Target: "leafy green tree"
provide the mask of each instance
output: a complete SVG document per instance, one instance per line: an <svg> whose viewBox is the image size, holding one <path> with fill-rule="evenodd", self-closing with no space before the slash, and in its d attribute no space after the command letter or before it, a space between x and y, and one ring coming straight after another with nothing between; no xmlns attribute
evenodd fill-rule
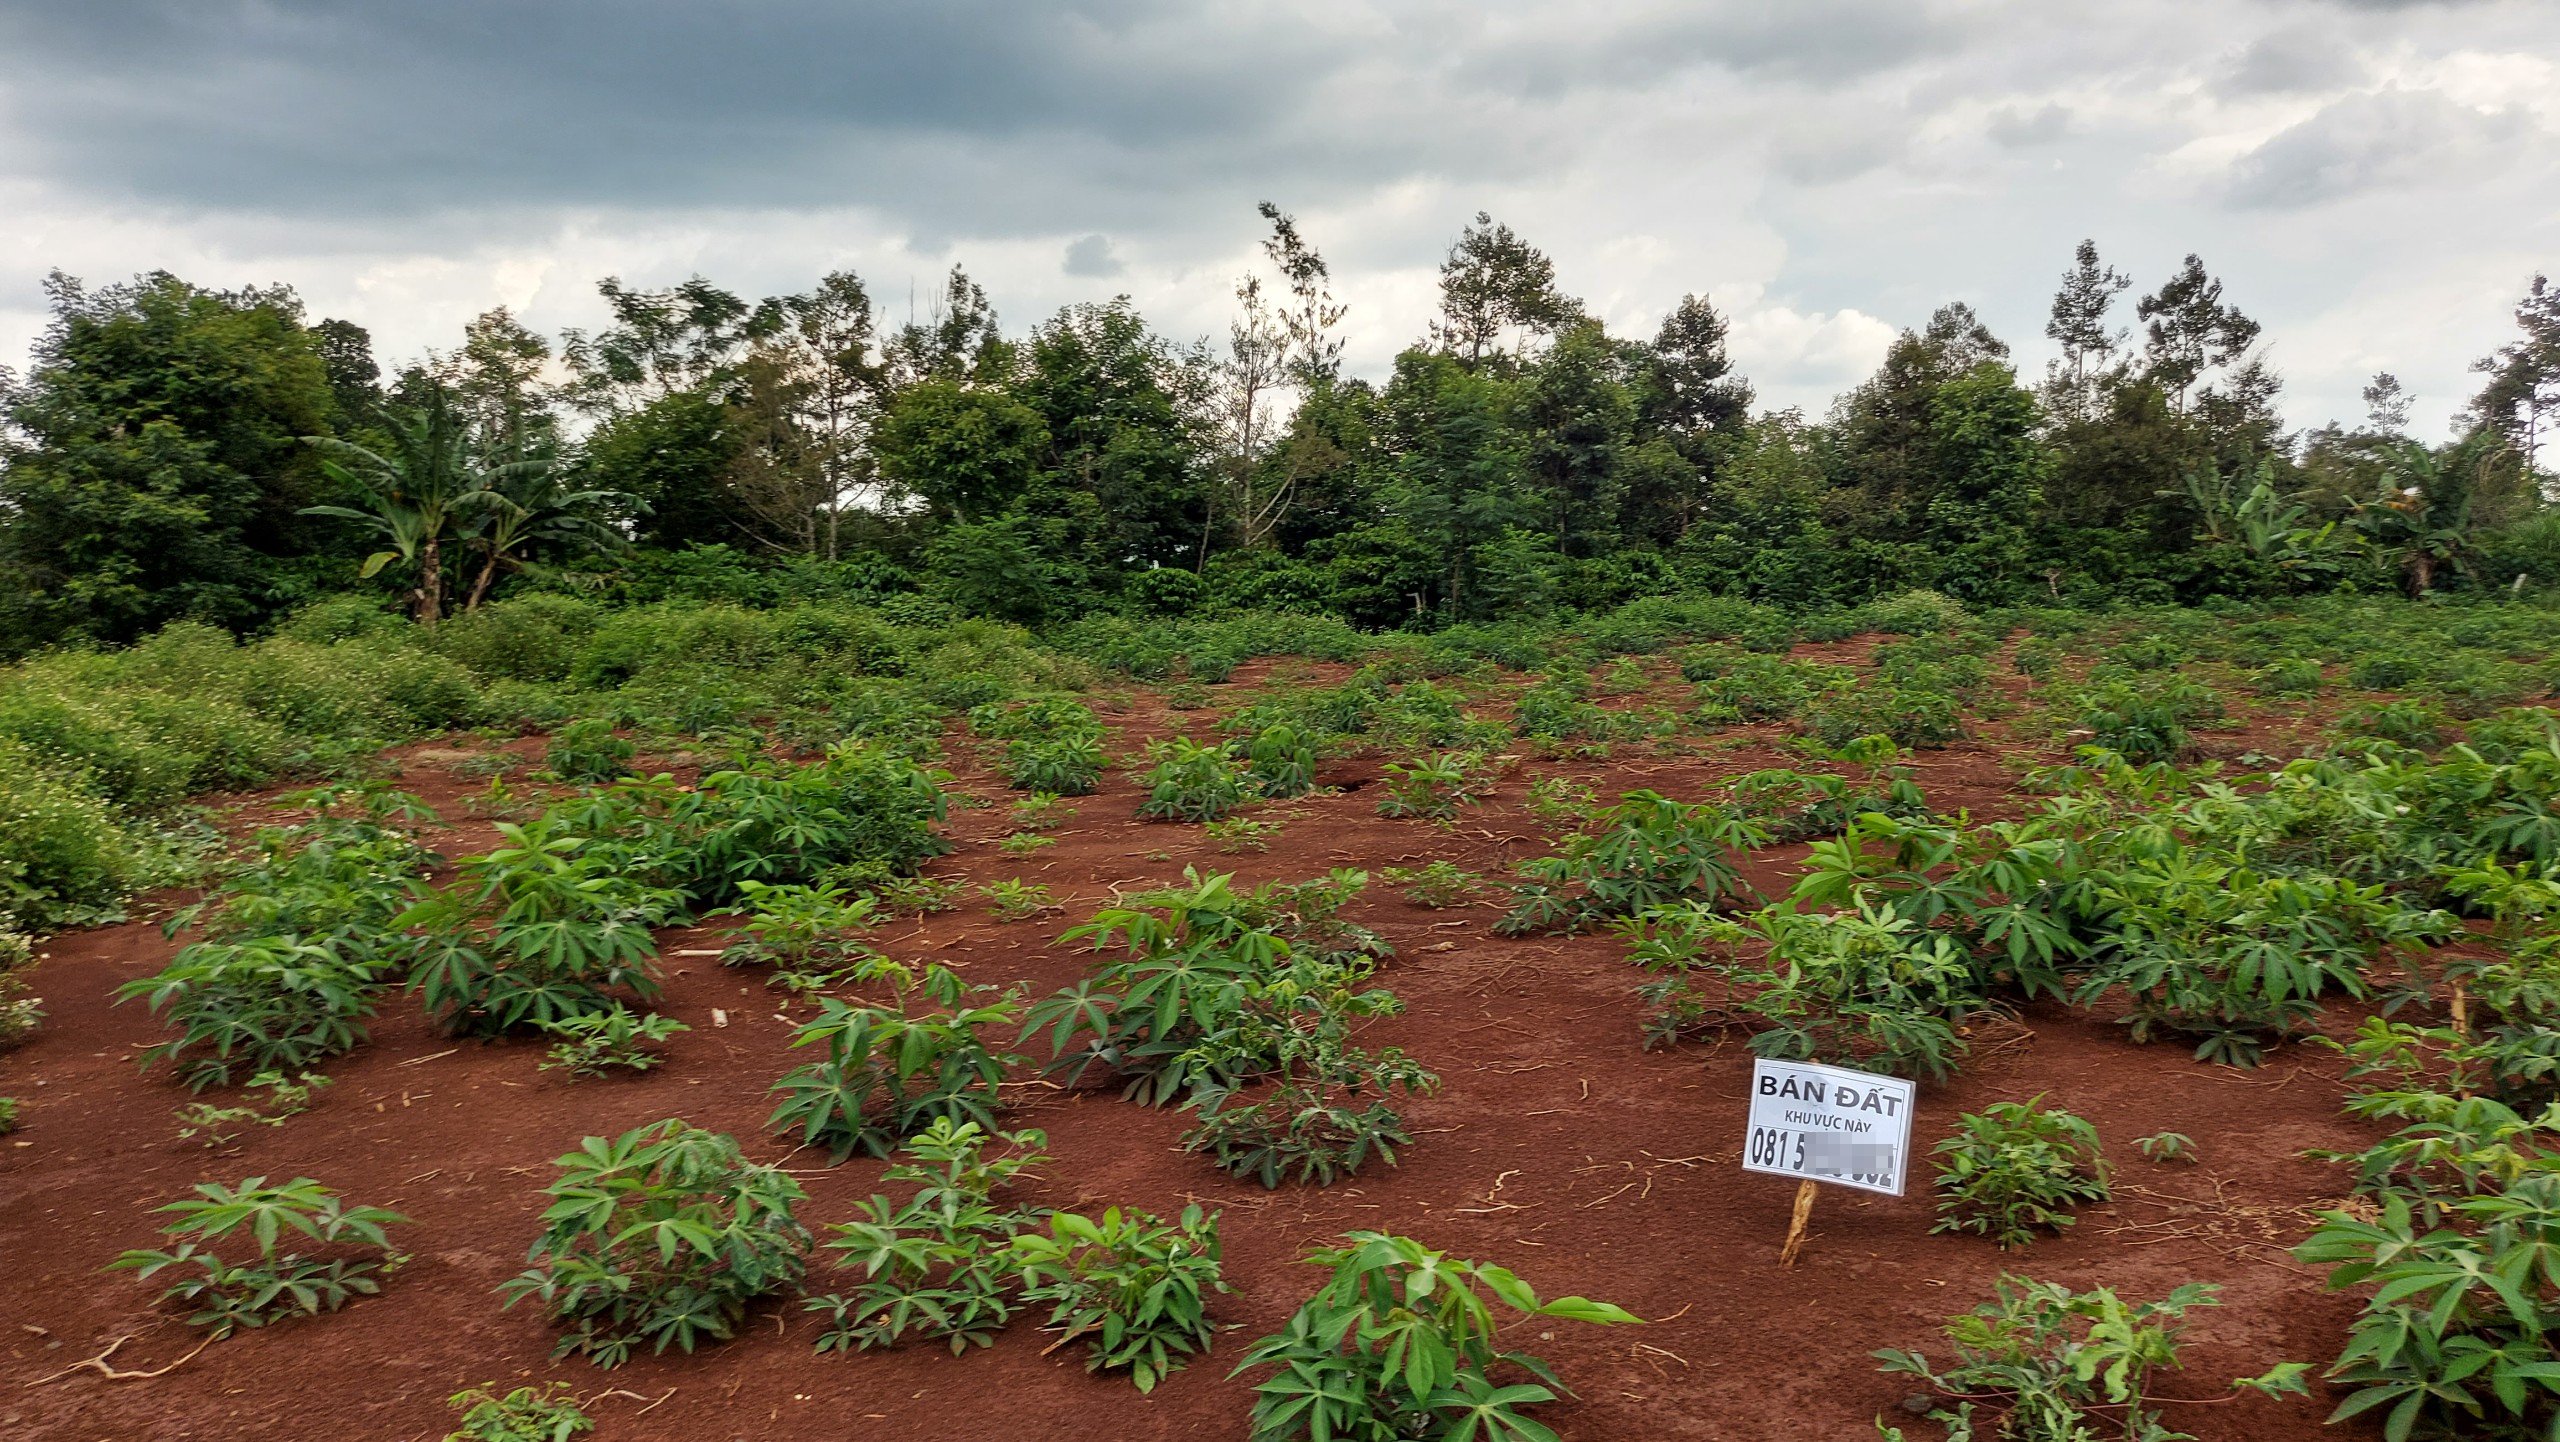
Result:
<svg viewBox="0 0 2560 1442"><path fill-rule="evenodd" d="M294 561L319 549L325 533L298 517L319 496L322 475L298 437L326 431L338 408L322 347L286 288L212 291L158 271L95 291L58 272L46 284L53 315L26 378L0 392L0 646L18 649L69 639L123 642L180 616L245 627L298 598Z"/></svg>
<svg viewBox="0 0 2560 1442"><path fill-rule="evenodd" d="M544 378L552 356L550 342L518 321L504 305L480 314L465 325L463 344L453 352L431 356L419 380L443 387L466 418L475 443L493 455L524 456L555 446L560 436L554 408L555 390ZM423 402L422 394L405 395L412 405Z"/></svg>
<svg viewBox="0 0 2560 1442"><path fill-rule="evenodd" d="M951 380L929 380L908 387L890 403L874 442L883 478L926 503L935 515L960 523L986 520L1005 514L1021 502L1049 449L1049 436L1041 415L1001 390L968 387Z"/></svg>
<svg viewBox="0 0 2560 1442"><path fill-rule="evenodd" d="M380 366L373 355L370 332L360 325L340 319L326 319L310 328L335 407L333 430L341 434L371 422L383 400Z"/></svg>
<svg viewBox="0 0 2560 1442"><path fill-rule="evenodd" d="M692 545L753 545L751 514L731 488L728 479L740 445L723 391L707 387L676 391L635 410L605 420L590 433L582 450L585 486L633 495L644 510L634 538L644 544L670 548Z"/></svg>
<svg viewBox="0 0 2560 1442"><path fill-rule="evenodd" d="M1536 527L1541 519L1526 485L1516 435L1506 426L1512 384L1443 352L1410 350L1398 358L1394 377L1379 400L1375 494L1382 518L1361 526L1334 553L1338 575L1394 585L1413 610L1466 620L1488 613L1474 589L1480 550L1516 527Z"/></svg>
<svg viewBox="0 0 2560 1442"><path fill-rule="evenodd" d="M2223 300L2223 283L2207 274L2199 255L2188 254L2179 272L2154 293L2137 301L2137 315L2146 324L2145 363L2147 375L2170 396L2175 410L2187 411L2193 389L2210 373L2233 366L2245 357L2261 333L2260 324Z"/></svg>
<svg viewBox="0 0 2560 1442"><path fill-rule="evenodd" d="M1624 498L1625 466L1635 422L1635 396L1625 377L1625 352L1606 337L1598 323L1581 323L1562 331L1549 353L1520 376L1513 422L1522 433L1522 461L1536 493L1541 522L1556 551L1566 557L1587 558L1617 548L1616 522Z"/></svg>
<svg viewBox="0 0 2560 1442"><path fill-rule="evenodd" d="M1019 362L1015 347L1002 336L997 315L982 287L955 264L927 320L909 320L886 341L883 357L888 389L896 391L927 381L999 385L1009 378Z"/></svg>
<svg viewBox="0 0 2560 1442"><path fill-rule="evenodd" d="M726 378L749 344L779 324L772 306L755 306L697 275L676 286L659 290L633 289L614 276L597 285L613 316L613 324L593 334L574 328L563 333L562 358L572 374L567 393L571 403L589 412L615 416L626 414L685 391L712 386Z"/></svg>
<svg viewBox="0 0 2560 1442"><path fill-rule="evenodd" d="M1514 361L1533 338L1552 336L1584 316L1580 303L1558 290L1553 260L1481 211L1454 242L1441 267L1441 315L1432 325L1432 342L1441 350L1462 358L1470 368L1487 362Z"/></svg>
<svg viewBox="0 0 2560 1442"><path fill-rule="evenodd" d="M1032 335L1022 373L1009 389L1038 416L1050 442L1037 483L1023 505L1031 513L1065 521L1080 562L1096 570L1142 569L1151 564L1198 565L1204 546L1210 472L1187 393L1195 383L1163 340L1153 335L1125 297L1106 304L1070 306Z"/></svg>

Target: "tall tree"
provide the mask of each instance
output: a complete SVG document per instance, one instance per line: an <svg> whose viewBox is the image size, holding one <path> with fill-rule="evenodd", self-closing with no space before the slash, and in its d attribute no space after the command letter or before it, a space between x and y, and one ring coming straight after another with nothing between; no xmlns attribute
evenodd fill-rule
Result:
<svg viewBox="0 0 2560 1442"><path fill-rule="evenodd" d="M613 316L613 324L593 334L574 328L563 332L562 355L572 375L567 396L579 408L602 415L625 415L678 392L699 388L720 381L752 341L771 330L777 319L771 307L756 307L697 275L673 287L651 290L629 288L617 277L607 277L597 285Z"/></svg>
<svg viewBox="0 0 2560 1442"><path fill-rule="evenodd" d="M1227 353L1215 363L1212 386L1221 449L1222 519L1246 548L1266 546L1285 523L1303 480L1340 462L1339 450L1304 432L1288 429L1298 401L1338 382L1343 342L1335 331L1347 311L1331 294L1328 268L1318 252L1302 238L1293 219L1266 200L1258 211L1273 227L1263 252L1278 274L1285 298L1267 298L1261 276L1248 275L1237 285L1238 313L1231 322Z"/></svg>
<svg viewBox="0 0 2560 1442"><path fill-rule="evenodd" d="M296 594L287 564L322 541L323 530L297 518L301 507L319 498L322 476L300 437L325 431L337 409L321 347L287 288L207 291L162 271L94 290L57 271L46 284L53 312L28 374L0 399L0 621L0 644L17 649L72 638L120 642L180 616L243 627L263 618Z"/></svg>
<svg viewBox="0 0 2560 1442"><path fill-rule="evenodd" d="M2552 429L2551 417L2560 411L2560 287L2553 287L2546 276L2536 273L2514 313L2521 335L2471 367L2487 377L2469 412L2472 422L2497 434L2516 450L2529 472L2542 476L2541 447Z"/></svg>
<svg viewBox="0 0 2560 1442"><path fill-rule="evenodd" d="M1108 303L1068 306L1032 334L1022 374L1009 389L1039 417L1050 444L1039 483L1025 503L1031 511L1067 522L1088 566L1098 572L1194 562L1206 517L1205 449L1195 423L1199 408L1189 394L1194 378L1169 346L1153 333L1125 296Z"/></svg>
<svg viewBox="0 0 2560 1442"><path fill-rule="evenodd" d="M1050 437L1041 415L1003 390L972 388L944 379L919 383L901 390L885 414L875 443L883 478L905 495L922 501L935 517L955 524L975 524L1001 517L1019 506L1050 449Z"/></svg>
<svg viewBox="0 0 2560 1442"><path fill-rule="evenodd" d="M1533 337L1551 336L1582 316L1580 304L1557 289L1554 263L1542 252L1519 238L1510 228L1481 210L1453 244L1440 269L1441 313L1432 328L1433 343L1472 366L1511 357Z"/></svg>
<svg viewBox="0 0 2560 1442"><path fill-rule="evenodd" d="M2190 252L2179 271L2156 292L2137 301L2137 314L2146 326L2145 360L2148 375L2171 399L2174 408L2183 413L2189 408L2192 390L2209 372L2238 363L2255 343L2261 331L2260 324L2223 300L2223 283L2207 274L2200 257Z"/></svg>
<svg viewBox="0 0 2560 1442"><path fill-rule="evenodd" d="M342 432L368 423L374 418L382 402L381 369L373 353L370 333L365 327L340 319L325 319L310 328L336 409L334 429Z"/></svg>
<svg viewBox="0 0 2560 1442"><path fill-rule="evenodd" d="M982 287L955 264L924 319L911 318L886 342L884 363L891 391L926 381L1000 384L1011 375L1016 358L1013 347L1003 338L996 313Z"/></svg>
<svg viewBox="0 0 2560 1442"><path fill-rule="evenodd" d="M528 456L551 449L559 440L554 391L544 376L552 355L550 342L521 323L508 308L500 305L466 322L462 345L451 353L431 354L425 370L428 377L449 396L449 403L461 412L477 444L497 455ZM423 396L411 396L412 404L424 403Z"/></svg>
<svg viewBox="0 0 2560 1442"><path fill-rule="evenodd" d="M1885 537L1915 535L1925 524L1928 504L1941 484L1932 462L1932 424L1940 388L1982 365L2004 365L2009 351L1966 303L1942 305L1921 330L1905 330L1889 348L1876 374L1835 403L1831 421L1842 488L1832 499L1833 518L1842 531Z"/></svg>
<svg viewBox="0 0 2560 1442"><path fill-rule="evenodd" d="M878 352L870 296L857 275L839 270L824 277L813 290L768 302L773 320L738 370L731 406L731 429L739 441L729 480L769 546L835 558L841 553L844 516L877 482L870 442L883 399L887 365Z"/></svg>
<svg viewBox="0 0 2560 1442"><path fill-rule="evenodd" d="M1615 547L1623 496L1624 472L1635 420L1634 396L1624 374L1624 353L1606 337L1598 323L1587 322L1567 328L1545 356L1519 379L1513 419L1522 432L1522 466L1538 497L1540 528L1558 555L1587 559Z"/></svg>
<svg viewBox="0 0 2560 1442"><path fill-rule="evenodd" d="M2374 434L2385 436L2401 436L2407 431L2413 398L2393 372L2379 371L2362 390L2361 395L2367 407L2367 428Z"/></svg>
<svg viewBox="0 0 2560 1442"><path fill-rule="evenodd" d="M1728 352L1729 325L1704 296L1685 295L1660 324L1651 345L1637 349L1630 368L1636 403L1637 449L1629 454L1624 472L1622 525L1627 535L1666 546L1675 544L1699 517L1725 454L1739 444L1754 392L1733 369Z"/></svg>
<svg viewBox="0 0 2560 1442"><path fill-rule="evenodd" d="M2115 355L2128 333L2110 326L2109 318L2114 299L2131 285L2130 280L2112 267L2102 264L2093 240L2085 239L2076 248L2073 267L2066 272L2051 305L2044 334L2061 348L2061 358L2049 364L2045 389L2047 407L2060 416L2075 420L2094 412L2100 383L2111 374Z"/></svg>

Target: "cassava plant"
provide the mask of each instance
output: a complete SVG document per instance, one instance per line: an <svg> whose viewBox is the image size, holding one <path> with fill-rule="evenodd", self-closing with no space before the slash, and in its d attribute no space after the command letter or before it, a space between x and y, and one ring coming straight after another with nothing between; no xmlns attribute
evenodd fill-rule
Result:
<svg viewBox="0 0 2560 1442"><path fill-rule="evenodd" d="M644 1345L661 1354L671 1345L689 1353L699 1344L732 1336L751 1301L799 1282L811 1238L794 1213L804 1195L798 1183L777 1167L749 1163L733 1138L669 1118L610 1139L594 1136L556 1162L560 1175L546 1191L553 1200L528 1257L533 1266L500 1287L508 1305L535 1299L564 1334L553 1355L579 1354L601 1367L617 1366Z"/></svg>
<svg viewBox="0 0 2560 1442"><path fill-rule="evenodd" d="M945 967L928 965L918 991L941 1010L909 1008L905 994L893 1008L862 1007L834 997L820 997L821 1013L794 1036L793 1047L823 1046L826 1056L788 1073L771 1088L781 1099L767 1125L810 1146L825 1146L838 1164L857 1151L886 1157L902 1140L941 1120L991 1126L1003 1104L999 1090L1006 1065L1018 1059L989 1045L982 1032L1015 1024L1019 1015L1017 994L967 986Z"/></svg>
<svg viewBox="0 0 2560 1442"><path fill-rule="evenodd" d="M233 1186L199 1183L195 1196L157 1209L179 1217L162 1231L175 1249L127 1250L111 1266L133 1270L146 1280L170 1270L184 1275L161 1294L164 1300L192 1309L186 1320L218 1337L291 1318L335 1312L357 1296L378 1294L382 1280L407 1260L390 1246L385 1231L409 1219L383 1208L347 1204L335 1190L307 1177L271 1186L262 1175Z"/></svg>
<svg viewBox="0 0 2560 1442"><path fill-rule="evenodd" d="M2023 1103L1997 1103L1978 1114L1960 1115L1956 1132L1936 1145L1939 1231L1959 1231L1991 1236L2005 1249L2030 1243L2041 1230L2061 1231L2073 1225L2073 1208L2113 1196L2095 1127L2067 1111L2044 1108L2040 1095Z"/></svg>
<svg viewBox="0 0 2560 1442"><path fill-rule="evenodd" d="M1539 1358L1499 1346L1497 1308L1530 1317L1613 1325L1641 1320L1615 1305L1573 1296L1544 1300L1520 1277L1498 1265L1457 1259L1404 1237L1364 1231L1349 1233L1341 1246L1316 1250L1306 1260L1332 1273L1277 1333L1263 1338L1249 1350L1235 1372L1262 1371L1252 1418L1253 1442L1337 1439L1480 1438L1535 1442L1555 1436L1528 1411L1556 1398L1564 1383Z"/></svg>
<svg viewBox="0 0 2560 1442"><path fill-rule="evenodd" d="M1050 1306L1049 1327L1060 1334L1059 1341L1082 1340L1087 1346L1087 1371L1126 1370L1142 1394L1209 1345L1215 1332L1206 1312L1209 1295L1230 1290L1221 1278L1217 1218L1191 1205L1171 1224L1146 1213L1109 1207L1098 1218L1064 1211L1049 1215L1044 1230L1027 1229L1014 1236L1007 1261L1026 1304Z"/></svg>

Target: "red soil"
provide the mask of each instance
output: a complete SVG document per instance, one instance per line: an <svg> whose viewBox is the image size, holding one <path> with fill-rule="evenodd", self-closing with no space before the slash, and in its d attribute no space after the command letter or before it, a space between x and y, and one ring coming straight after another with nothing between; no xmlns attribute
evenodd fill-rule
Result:
<svg viewBox="0 0 2560 1442"><path fill-rule="evenodd" d="M1924 1162L1903 1199L1826 1190L1801 1264L1776 1266L1794 1187L1738 1170L1749 1055L1737 1045L1641 1051L1635 974L1612 937L1498 939L1491 904L1435 913L1405 903L1375 872L1443 856L1492 875L1546 847L1523 803L1529 774L1575 773L1607 794L1639 785L1694 799L1718 777L1782 761L1765 737L1680 758L1623 748L1612 762L1530 763L1450 831L1373 815L1374 793L1305 798L1261 813L1288 823L1267 855L1224 856L1194 827L1137 823L1132 775L1116 771L1033 858L1004 857L1002 785L954 746L962 787L999 805L953 812L960 848L934 874L1047 882L1065 914L1000 926L979 905L881 930L885 950L1042 993L1080 975L1085 958L1051 942L1117 888L1178 881L1185 864L1259 883L1359 866L1374 878L1353 912L1397 948L1381 975L1408 1007L1370 1032L1440 1071L1444 1089L1407 1109L1417 1136L1401 1165L1327 1189L1261 1190L1175 1149L1185 1116L1025 1081L1010 1125L1046 1128L1054 1158L1024 1199L1053 1205L1222 1210L1228 1281L1217 1349L1145 1398L1020 1323L989 1351L814 1356L815 1317L769 1303L733 1343L604 1371L547 1360L554 1336L531 1308L503 1311L492 1289L523 1266L554 1158L579 1142L673 1115L732 1132L803 1179L813 1226L847 1218L882 1170L868 1159L833 1168L762 1136L769 1084L793 1064L783 996L703 955L708 933L669 934L665 1012L690 1024L661 1069L628 1081L572 1082L538 1070L539 1045L454 1043L396 998L311 1112L216 1155L172 1137L182 1091L132 1065L159 1033L139 1005L111 1006L114 986L158 969L177 947L147 921L60 936L36 976L52 1016L35 1042L0 1060L0 1092L24 1100L23 1130L0 1149L0 1433L27 1442L138 1437L330 1442L440 1437L453 1423L443 1399L465 1385L560 1377L580 1390L606 1439L1232 1438L1244 1436L1249 1386L1224 1375L1249 1342L1282 1320L1321 1276L1297 1257L1348 1228L1381 1228L1514 1268L1545 1293L1604 1297L1656 1321L1642 1329L1522 1324L1510 1340L1549 1359L1580 1395L1540 1414L1573 1439L1860 1437L1878 1414L1934 1437L1896 1409L1912 1387L1875 1370L1872 1348L1943 1349L1938 1324L1982 1300L2003 1270L2151 1298L2186 1280L2220 1283L2223 1306L2194 1314L2186 1372L2164 1380L2167 1422L2204 1438L2314 1439L2334 1398L2223 1400L2229 1378L2336 1355L2354 1307L2284 1253L2345 1182L2303 1150L2366 1146L2367 1129L2342 1117L2338 1059L2288 1048L2255 1073L2200 1065L2177 1046L2133 1047L2103 1018L2042 1007L1986 1033L1962 1077L1921 1091L1919 1147L1946 1133L1957 1113L2039 1093L2095 1122L2118 1169L2118 1201L2085 1210L2075 1230L2006 1255L1983 1239L1933 1235ZM417 1221L397 1237L416 1257L375 1297L335 1315L237 1335L151 1380L52 1374L126 1336L115 1366L156 1369L196 1344L129 1276L98 1271L122 1249L154 1242L154 1208L204 1179L311 1175ZM1915 770L1938 805L2014 812L2005 740L1922 754ZM457 819L476 787L412 752L403 781ZM1123 751L1186 722L1143 697L1111 720ZM2198 1139L2200 1165L2149 1165L2133 1140L2169 1129ZM1793 848L1756 859L1753 881L1783 887ZM484 845L487 827L457 820L448 853ZM1335 784L1375 776L1375 760L1328 767Z"/></svg>

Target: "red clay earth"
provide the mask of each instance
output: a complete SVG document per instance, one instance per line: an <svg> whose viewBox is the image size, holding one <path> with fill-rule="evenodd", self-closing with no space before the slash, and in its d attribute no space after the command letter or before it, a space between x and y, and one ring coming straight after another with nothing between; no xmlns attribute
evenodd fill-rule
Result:
<svg viewBox="0 0 2560 1442"><path fill-rule="evenodd" d="M1533 773L1701 798L1717 778L1784 760L1764 732L1685 755L1529 764L1449 831L1373 815L1373 790L1302 799L1260 813L1287 823L1268 854L1226 856L1195 827L1138 823L1133 775L1117 770L1033 858L1006 858L1002 784L955 744L959 788L999 803L952 813L959 850L930 871L982 882L1016 875L1052 886L1064 914L1000 926L978 905L880 930L884 950L1043 993L1080 975L1088 958L1053 941L1117 889L1174 882L1187 864L1257 883L1362 867L1373 881L1352 912L1396 947L1380 976L1408 1005L1369 1032L1438 1070L1444 1089L1407 1108L1417 1138L1400 1165L1332 1187L1262 1190L1175 1148L1186 1115L1023 1080L1009 1125L1045 1128L1053 1158L1024 1199L1062 1207L1220 1210L1231 1294L1216 1301L1217 1348L1146 1397L1021 1321L989 1351L814 1355L819 1318L768 1302L733 1343L604 1370L548 1358L555 1336L531 1307L503 1311L493 1288L522 1267L556 1157L579 1142L673 1115L733 1133L804 1181L812 1226L848 1218L883 1166L790 1150L761 1132L799 1004L712 959L717 930L668 934L665 1012L689 1024L661 1069L627 1080L573 1082L537 1069L539 1044L453 1042L396 997L311 1111L217 1155L173 1137L183 1091L132 1062L160 1034L139 1004L110 1005L115 986L159 969L178 946L147 920L56 937L35 978L51 1017L33 1043L0 1060L0 1093L24 1100L23 1130L0 1150L0 1434L26 1442L74 1439L432 1440L453 1425L444 1398L466 1385L562 1378L580 1391L603 1439L1242 1438L1250 1385L1225 1373L1321 1279L1299 1256L1347 1229L1384 1229L1514 1268L1545 1293L1603 1297L1654 1321L1641 1329L1523 1323L1508 1340L1548 1358L1580 1395L1539 1413L1571 1439L1871 1438L1878 1414L1932 1437L1897 1408L1913 1388L1876 1370L1872 1348L1944 1349L1939 1323L1983 1300L2004 1270L2148 1299L2190 1280L2220 1284L2222 1306L2193 1314L2185 1372L2160 1381L2168 1424L2207 1439L2370 1436L2320 1425L2335 1399L2227 1399L2227 1382L2282 1360L2334 1358L2355 1307L2285 1252L2344 1190L2343 1172L2300 1153L2369 1145L2371 1129L2343 1117L2336 1055L2289 1046L2256 1072L2201 1065L2176 1045L2132 1046L2105 1017L2042 1006L1985 1031L1962 1077L1921 1091L1917 1147L1946 1134L1958 1112L2039 1094L2094 1121L2118 1170L2118 1196L2064 1235L2006 1254L1982 1238L1932 1235L1925 1158L1902 1199L1825 1189L1799 1266L1776 1265L1794 1186L1738 1169L1750 1056L1739 1044L1641 1051L1635 973L1612 936L1500 939L1492 903L1438 913L1405 903L1376 873L1441 857L1496 876L1547 846L1521 804ZM114 1366L149 1371L187 1354L196 1337L151 1304L154 1287L99 1270L123 1249L155 1242L153 1209L204 1179L310 1176L416 1219L394 1238L415 1255L379 1295L335 1315L234 1335L160 1376L119 1381L65 1368L123 1338ZM1922 753L1914 769L1939 806L2013 813L2008 740ZM432 840L451 855L486 844L449 751L409 751L402 778L456 824ZM1188 721L1143 699L1112 721L1122 755ZM2198 1139L2196 1165L2144 1163L2134 1139L2172 1129ZM1754 857L1752 880L1780 889L1801 847ZM1375 777L1375 759L1329 765L1336 786ZM244 822L281 814L263 797L243 806Z"/></svg>

